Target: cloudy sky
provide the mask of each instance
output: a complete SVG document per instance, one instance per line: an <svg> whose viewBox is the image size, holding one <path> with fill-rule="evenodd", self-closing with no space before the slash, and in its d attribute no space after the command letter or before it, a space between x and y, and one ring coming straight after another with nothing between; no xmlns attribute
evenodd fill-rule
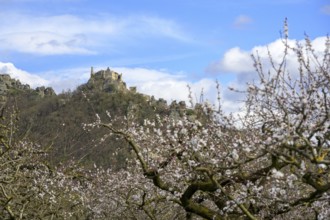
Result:
<svg viewBox="0 0 330 220"><path fill-rule="evenodd" d="M201 90L212 99L214 92L214 80L219 80L224 89L231 84L239 86L244 82L253 79L253 69L249 54L256 51L266 51L267 46L280 57L281 50L280 33L283 27L283 21L287 16L289 25L289 37L293 41L304 39L304 32L309 35L317 49L322 51L325 37L329 33L330 21L330 0L168 0L106 0L0 0L0 72L9 74L32 86L45 85L53 86L57 92L70 89L88 80L91 65L97 70L108 67L122 73L125 81L131 86L137 85L139 91L168 99L186 99L187 95L186 83L191 85L197 98ZM231 95L225 92L227 99L231 99Z"/></svg>

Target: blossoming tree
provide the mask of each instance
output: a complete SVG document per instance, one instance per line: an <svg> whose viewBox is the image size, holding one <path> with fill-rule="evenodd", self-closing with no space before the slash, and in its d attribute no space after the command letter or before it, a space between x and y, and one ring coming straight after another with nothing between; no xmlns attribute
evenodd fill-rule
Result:
<svg viewBox="0 0 330 220"><path fill-rule="evenodd" d="M80 218L86 214L88 210L84 203L84 194L80 183L75 176L79 173L80 168L73 166L53 168L48 165L46 155L46 149L25 140L16 140L14 133L16 132L15 123L16 114L12 113L6 120L2 114L0 117L0 210L0 219L67 219Z"/></svg>
<svg viewBox="0 0 330 220"><path fill-rule="evenodd" d="M147 179L151 189L155 186L170 205L181 206L181 211L185 211L187 217L198 216L207 219L270 219L313 218L325 219L330 217L330 110L330 56L329 51L330 41L327 37L323 57L317 57L307 37L304 44L289 45L286 31L283 43L285 47L282 63L275 63L269 54L269 58L271 69L266 70L258 55L252 56L259 80L247 85L245 105L240 116L228 115L207 105L203 105L204 114L202 118L185 115L181 117L158 117L151 121L146 119L143 125L131 122L126 126L116 126L116 119L112 119L108 124L99 119L94 125L103 127L109 130L110 134L117 135L126 140L135 153L136 163L132 168L138 165L141 173L135 177L144 183ZM286 67L288 53L295 53L299 67L295 73L289 72ZM131 184L128 182L118 182L122 185ZM155 195L153 201L160 197Z"/></svg>
<svg viewBox="0 0 330 220"><path fill-rule="evenodd" d="M330 74L330 40L327 36L323 57L315 55L310 39L306 38L305 43L289 44L286 32L282 43L285 48L282 61L277 64L269 54L270 69L264 69L265 65L257 55L252 56L260 80L247 85L245 104L239 115L228 114L205 103L189 110L168 116L158 116L151 120L145 120L143 124L134 121L134 114L128 115L127 119L111 118L109 124L99 119L86 127L101 127L108 130L110 134L125 139L132 150L133 158L127 158L127 166L125 170L114 171L97 168L90 170L83 169L74 162L70 164L51 167L47 164L46 149L25 140L14 140L14 114L10 114L10 119L0 121L0 219L167 219L303 219L330 219L330 213ZM295 54L298 65L297 72L291 72L286 68L288 54Z"/></svg>

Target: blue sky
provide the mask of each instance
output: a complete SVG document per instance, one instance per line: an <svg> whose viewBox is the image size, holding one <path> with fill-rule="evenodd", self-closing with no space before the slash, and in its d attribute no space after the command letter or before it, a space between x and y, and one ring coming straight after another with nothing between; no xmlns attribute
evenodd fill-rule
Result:
<svg viewBox="0 0 330 220"><path fill-rule="evenodd" d="M161 96L163 92L166 99L182 98L172 92L156 91L158 87L165 88L172 85L174 91L187 82L195 85L197 89L206 88L211 85L210 81L217 79L224 85L234 83L243 71L235 69L236 62L231 62L230 55L238 55L250 53L256 46L265 47L279 39L284 19L288 17L290 39L299 40L304 39L304 33L308 34L312 40L325 36L329 33L330 21L330 0L237 0L233 1L217 0L138 0L103 1L73 0L0 0L0 72L11 72L12 76L31 83L23 75L32 77L35 84L45 83L54 87L58 91L73 88L79 83L87 81L90 65L98 69L109 67L123 72L124 80L131 84L137 84L139 91ZM159 82L166 83L159 86Z"/></svg>

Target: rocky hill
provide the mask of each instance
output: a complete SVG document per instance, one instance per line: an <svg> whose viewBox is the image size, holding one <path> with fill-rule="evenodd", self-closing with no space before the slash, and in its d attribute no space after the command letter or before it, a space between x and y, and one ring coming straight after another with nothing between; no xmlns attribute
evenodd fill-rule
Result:
<svg viewBox="0 0 330 220"><path fill-rule="evenodd" d="M124 93L129 91L127 88L126 84L122 79L122 74L120 74L107 68L106 70L101 70L95 73L94 72L93 67L91 67L90 79L89 79L87 83L80 86L79 89L82 90L100 91L112 93L113 92L120 92Z"/></svg>
<svg viewBox="0 0 330 220"><path fill-rule="evenodd" d="M1 106L5 104L8 96L14 93L27 92L33 92L40 96L40 97L51 96L55 95L55 94L54 90L50 87L45 88L47 87L41 86L43 87L38 87L35 89L31 89L29 85L25 84L22 84L19 80L13 79L11 78L9 74L2 74L4 73L0 74L0 106Z"/></svg>
<svg viewBox="0 0 330 220"><path fill-rule="evenodd" d="M174 102L168 106L166 101L162 99L157 100L153 97L138 93L134 87L128 88L123 80L122 75L109 69L99 71L94 73L93 68L91 68L91 75L88 82L78 87L75 91L62 93L56 95L52 88L40 87L32 89L27 85L23 85L17 80L11 79L9 75L2 74L0 78L0 86L3 104L5 103L8 115L12 113L12 108L17 109L19 121L16 123L19 130L16 134L18 139L26 138L36 143L46 146L50 146L50 155L49 162L56 163L72 159L74 158L89 166L95 163L107 167L112 167L118 169L125 166L126 158L130 156L129 148L125 142L117 140L116 137L112 137L101 143L94 140L100 140L105 131L99 130L87 131L83 129L83 124L94 122L97 114L106 121L108 118L105 111L109 111L113 117L125 119L129 117L137 123L143 123L144 119L149 118L155 118L157 114L162 115L171 115L174 117L180 117L187 110L184 102Z"/></svg>

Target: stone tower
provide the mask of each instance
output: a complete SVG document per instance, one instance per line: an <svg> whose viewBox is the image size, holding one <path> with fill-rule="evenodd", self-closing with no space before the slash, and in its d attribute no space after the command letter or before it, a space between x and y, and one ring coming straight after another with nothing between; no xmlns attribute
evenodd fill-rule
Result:
<svg viewBox="0 0 330 220"><path fill-rule="evenodd" d="M94 71L93 66L91 67L90 76L93 77L94 75Z"/></svg>

